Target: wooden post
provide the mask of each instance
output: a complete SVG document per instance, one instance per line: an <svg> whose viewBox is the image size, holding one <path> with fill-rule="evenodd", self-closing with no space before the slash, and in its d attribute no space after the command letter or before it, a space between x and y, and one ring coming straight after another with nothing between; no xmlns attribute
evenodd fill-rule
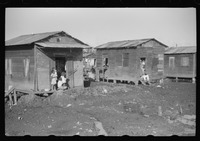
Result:
<svg viewBox="0 0 200 141"><path fill-rule="evenodd" d="M13 105L17 105L17 99L16 90L14 89L13 91L14 101Z"/></svg>
<svg viewBox="0 0 200 141"><path fill-rule="evenodd" d="M12 95L9 93L8 97L9 95L9 101L12 106L13 104Z"/></svg>
<svg viewBox="0 0 200 141"><path fill-rule="evenodd" d="M37 83L38 85L37 80L38 82L37 77L37 49L35 44L34 49L34 90L37 91L38 89Z"/></svg>
<svg viewBox="0 0 200 141"><path fill-rule="evenodd" d="M196 81L195 77L192 78L192 83L195 83Z"/></svg>
<svg viewBox="0 0 200 141"><path fill-rule="evenodd" d="M192 83L195 83L196 81L195 76L196 78L196 54L194 54L193 57L193 74Z"/></svg>

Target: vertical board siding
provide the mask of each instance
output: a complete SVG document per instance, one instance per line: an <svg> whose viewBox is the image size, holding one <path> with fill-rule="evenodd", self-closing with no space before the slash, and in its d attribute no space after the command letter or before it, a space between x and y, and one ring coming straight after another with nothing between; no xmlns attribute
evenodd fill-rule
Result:
<svg viewBox="0 0 200 141"><path fill-rule="evenodd" d="M75 87L79 86L83 86L83 61L74 61L74 70L76 70L78 71L75 71L74 76L74 85Z"/></svg>
<svg viewBox="0 0 200 141"><path fill-rule="evenodd" d="M162 45L154 40L152 40L148 42L141 45L136 48L126 48L128 49L123 48L101 49L97 49L97 64L98 68L102 68L102 54L106 53L108 54L109 62L108 72L106 76L108 80L109 79L128 80L133 81L138 80L141 74L140 69L140 58L146 57L146 70L152 79L156 79L162 77L163 77L163 73L159 71L160 68L164 68L164 63L160 60L158 56L163 55L165 50L165 46Z"/></svg>
<svg viewBox="0 0 200 141"><path fill-rule="evenodd" d="M33 79L34 69L34 64L33 49L20 50L18 49L13 48L5 51L5 59L8 60L10 59L11 61L11 74L5 72L5 90L9 89L8 88L8 85L13 85L11 86L16 87L22 89L33 89L33 85L34 77ZM30 61L27 69L27 75L25 75L25 68L24 61L25 59L29 59ZM8 67L9 65L9 61L5 61L8 63L7 66ZM8 68L7 69L8 72Z"/></svg>
<svg viewBox="0 0 200 141"><path fill-rule="evenodd" d="M49 58L44 52L39 49L38 48L36 52L37 56L36 54L37 58L37 78L38 88L39 90L46 89L50 89L49 81L50 79L50 71L49 62Z"/></svg>
<svg viewBox="0 0 200 141"><path fill-rule="evenodd" d="M194 70L193 67L193 54L170 54L172 55L168 54L165 54L164 57L164 75L168 77L193 77ZM189 66L182 66L181 63L181 58L184 57L188 57L189 59ZM170 57L174 57L175 61L174 66L175 64L174 69L171 69L169 66L169 59Z"/></svg>

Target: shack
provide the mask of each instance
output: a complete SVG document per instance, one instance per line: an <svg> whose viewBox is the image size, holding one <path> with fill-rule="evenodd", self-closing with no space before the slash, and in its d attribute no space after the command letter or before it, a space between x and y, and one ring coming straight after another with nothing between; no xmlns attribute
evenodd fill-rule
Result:
<svg viewBox="0 0 200 141"><path fill-rule="evenodd" d="M165 77L173 77L177 79L180 78L191 78L195 83L196 77L196 46L187 46L183 47L172 47L167 50L166 51L164 55L164 73Z"/></svg>
<svg viewBox="0 0 200 141"><path fill-rule="evenodd" d="M83 54L83 56L84 68L88 69L92 69L91 68L96 66L96 54L94 53L90 53L86 54Z"/></svg>
<svg viewBox="0 0 200 141"><path fill-rule="evenodd" d="M62 31L56 32L50 32L34 34L24 35L11 39L5 42L5 90L7 90L9 85L18 88L22 89L26 89L41 90L50 89L50 83L51 81L50 74L53 67L57 69L59 75L64 71L69 79L69 83L70 87L83 86L83 71L82 52L83 48L89 48L89 46L81 41Z"/></svg>
<svg viewBox="0 0 200 141"><path fill-rule="evenodd" d="M96 73L96 78L101 81L101 80L106 81L110 81L110 80L115 82L119 81L123 82L132 82L136 84L137 85L141 75L141 62L145 63L145 68L146 72L150 77L151 80L156 79L162 78L163 76L164 60L163 62L165 48L168 46L160 42L153 38L148 38L150 39L127 40L123 41L119 41L109 42L105 44L96 47L97 64Z"/></svg>

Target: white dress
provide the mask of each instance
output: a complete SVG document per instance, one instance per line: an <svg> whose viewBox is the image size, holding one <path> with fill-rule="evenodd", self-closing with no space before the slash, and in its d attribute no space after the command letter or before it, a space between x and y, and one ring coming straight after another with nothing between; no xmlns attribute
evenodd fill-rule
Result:
<svg viewBox="0 0 200 141"><path fill-rule="evenodd" d="M55 72L51 74L52 79L51 82L52 85L56 84L57 78L57 72Z"/></svg>

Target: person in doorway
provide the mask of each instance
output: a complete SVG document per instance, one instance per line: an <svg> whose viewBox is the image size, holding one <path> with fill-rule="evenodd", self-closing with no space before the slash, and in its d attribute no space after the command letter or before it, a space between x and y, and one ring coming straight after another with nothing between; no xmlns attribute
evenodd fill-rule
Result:
<svg viewBox="0 0 200 141"><path fill-rule="evenodd" d="M71 89L70 88L69 82L71 80L67 78L66 81L66 85L67 89Z"/></svg>
<svg viewBox="0 0 200 141"><path fill-rule="evenodd" d="M143 60L141 60L141 67L140 65L142 72L143 76L145 72L145 61Z"/></svg>
<svg viewBox="0 0 200 141"><path fill-rule="evenodd" d="M145 85L150 85L150 83L149 74L148 76L146 72L143 73L145 74L141 76L142 82L144 82Z"/></svg>
<svg viewBox="0 0 200 141"><path fill-rule="evenodd" d="M57 76L57 72L55 68L52 68L51 75L51 88L52 90L56 90Z"/></svg>
<svg viewBox="0 0 200 141"><path fill-rule="evenodd" d="M65 86L66 84L66 76L65 72L63 72L61 73L62 85Z"/></svg>
<svg viewBox="0 0 200 141"><path fill-rule="evenodd" d="M58 90L65 90L67 88L64 84L63 86L63 83L61 76L58 80L58 85L57 83L58 87Z"/></svg>

